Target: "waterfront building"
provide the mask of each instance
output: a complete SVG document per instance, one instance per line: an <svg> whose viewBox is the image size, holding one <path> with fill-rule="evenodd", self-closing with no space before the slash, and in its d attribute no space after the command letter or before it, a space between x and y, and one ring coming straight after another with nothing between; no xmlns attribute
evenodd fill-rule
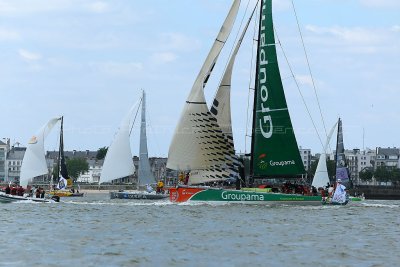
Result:
<svg viewBox="0 0 400 267"><path fill-rule="evenodd" d="M97 157L97 151L93 151L87 150L81 151L74 150L70 151L64 151L64 155L66 160L71 159L75 159L80 158L85 160L88 164L89 170L86 172L82 173L77 177L73 177L77 182L82 183L98 183L99 181L101 171L103 163L103 160L97 160L96 155ZM53 162L57 162L59 154L59 151L48 151L45 158L53 160Z"/></svg>
<svg viewBox="0 0 400 267"><path fill-rule="evenodd" d="M6 182L19 183L22 163L26 151L26 147L13 146L9 150L9 142L7 145L7 149L5 165L5 177L4 181ZM47 175L39 176L34 178L33 183L43 184L49 182L49 178L52 170L54 161L50 159L46 159L47 167L49 171Z"/></svg>
<svg viewBox="0 0 400 267"><path fill-rule="evenodd" d="M79 176L77 179L77 182L82 183L99 183L100 177L101 172L104 160L90 159L87 160L89 166L89 170L88 171L81 174Z"/></svg>
<svg viewBox="0 0 400 267"><path fill-rule="evenodd" d="M365 183L359 179L359 173L363 170L367 168L373 168L375 164L375 160L376 156L375 150L368 149L361 151L360 149L346 150L345 154L348 164L349 168L350 176L352 180L355 185L361 184Z"/></svg>
<svg viewBox="0 0 400 267"><path fill-rule="evenodd" d="M82 158L88 160L92 159L96 159L97 151L92 151L88 150L82 151L73 150L71 151L64 151L64 155L66 159L71 158ZM46 156L46 158L57 160L59 152L54 150L52 151L47 151Z"/></svg>
<svg viewBox="0 0 400 267"><path fill-rule="evenodd" d="M13 147L8 151L7 156L6 163L7 173L6 178L7 182L18 183L19 183L21 166L22 166L22 162L26 149L26 147Z"/></svg>
<svg viewBox="0 0 400 267"><path fill-rule="evenodd" d="M359 179L359 174L363 169L368 168L374 168L376 155L375 150L369 149L361 150L356 148L351 150L345 150L344 154L345 154L346 161L348 168L350 177L354 185L364 184L365 183ZM335 160L336 151L333 151L329 156L329 160Z"/></svg>
<svg viewBox="0 0 400 267"><path fill-rule="evenodd" d="M7 143L0 141L0 182L6 182L7 172L6 164L7 152L8 151L7 147ZM10 142L8 138L6 142Z"/></svg>
<svg viewBox="0 0 400 267"><path fill-rule="evenodd" d="M395 147L391 148L385 148L377 147L376 150L376 160L375 169L378 167L383 166L391 168L399 168L399 162L400 156L399 158L400 153L400 149Z"/></svg>
<svg viewBox="0 0 400 267"><path fill-rule="evenodd" d="M310 169L312 161L311 150L312 149L305 149L300 146L299 149L300 154L302 159L305 170L308 171Z"/></svg>

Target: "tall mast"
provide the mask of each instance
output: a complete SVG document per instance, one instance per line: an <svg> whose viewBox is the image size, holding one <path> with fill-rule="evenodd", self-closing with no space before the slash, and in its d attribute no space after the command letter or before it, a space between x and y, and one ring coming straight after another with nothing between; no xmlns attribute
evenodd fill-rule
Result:
<svg viewBox="0 0 400 267"><path fill-rule="evenodd" d="M256 110L257 94L256 94L258 87L258 79L259 74L258 70L259 64L260 58L259 60L260 47L259 47L261 31L262 19L262 12L264 0L260 1L259 22L259 26L257 42L257 46L256 65L256 69L255 67L256 72L254 90L253 114L252 130L251 143L250 164L250 179L253 180L253 165L254 145L255 134L256 124Z"/></svg>
<svg viewBox="0 0 400 267"><path fill-rule="evenodd" d="M341 125L341 120L339 116L338 123L337 138L336 145L335 162L335 173L334 171L335 176L335 180L336 180L337 170L338 152L339 144L339 137Z"/></svg>
<svg viewBox="0 0 400 267"><path fill-rule="evenodd" d="M141 119L140 136L139 153L139 157L138 180L138 185L153 184L151 183L157 182L152 172L148 156L147 136L146 127L146 95L143 89L142 96L142 102Z"/></svg>
<svg viewBox="0 0 400 267"><path fill-rule="evenodd" d="M62 150L63 152L63 115L61 118L60 136L59 150L57 164L57 170L56 174L58 176L53 178L55 179L53 179L55 183L58 183L59 178L61 170Z"/></svg>

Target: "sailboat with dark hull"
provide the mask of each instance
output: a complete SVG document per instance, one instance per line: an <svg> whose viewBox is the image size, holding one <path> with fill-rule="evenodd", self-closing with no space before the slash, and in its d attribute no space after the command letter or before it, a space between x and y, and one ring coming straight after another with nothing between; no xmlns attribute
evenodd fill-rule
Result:
<svg viewBox="0 0 400 267"><path fill-rule="evenodd" d="M335 180L330 183L335 185L335 189L331 198L324 202L324 204L333 205L346 205L350 201L350 197L348 193L347 194L347 189L351 187L351 181L346 161L345 154L344 144L343 139L343 134L342 121L339 117L337 124L337 140L336 144L335 167Z"/></svg>
<svg viewBox="0 0 400 267"><path fill-rule="evenodd" d="M235 0L194 84L187 100L170 147L167 164L167 168L179 171L191 172L186 185L179 185L175 188L170 188L170 200L174 202L199 201L254 203L276 203L310 205L321 205L321 196L315 196L298 194L272 193L254 189L230 189L202 186L198 185L213 183L219 183L233 178L238 179L238 171L240 164L235 155L231 125L230 102L230 92L232 72L236 55L248 26L248 22L226 68L211 109L207 107L203 90L217 60L219 54L230 33L241 1ZM278 65L272 17L272 0L262 0L260 4L259 32L257 50L257 58L253 116L250 178L255 179L261 178L282 179L301 177L305 172L293 130L285 97ZM183 129L191 129L191 135Z"/></svg>
<svg viewBox="0 0 400 267"><path fill-rule="evenodd" d="M61 120L59 147L59 152L57 160L56 177L53 177L54 189L48 193L51 195L62 197L82 197L85 193L75 192L73 185L73 180L70 176L69 178L64 152L63 126L63 117L62 115Z"/></svg>
<svg viewBox="0 0 400 267"><path fill-rule="evenodd" d="M318 189L322 194L322 200L324 205L346 205L349 201L349 195L347 194L346 187L344 184L348 184L350 180L348 170L345 162L345 158L343 141L342 122L340 117L329 133L324 147L324 150L319 159L314 177L312 182L312 186ZM327 166L326 161L326 152L328 148L331 138L335 129L337 129L337 139L335 161L335 165L336 173L334 181L330 181L328 174ZM325 194L325 189L330 186L332 187L332 192L329 191Z"/></svg>

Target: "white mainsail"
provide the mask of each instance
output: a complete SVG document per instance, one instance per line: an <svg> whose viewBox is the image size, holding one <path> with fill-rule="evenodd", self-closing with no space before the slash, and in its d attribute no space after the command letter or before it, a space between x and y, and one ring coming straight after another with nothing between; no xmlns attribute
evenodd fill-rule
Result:
<svg viewBox="0 0 400 267"><path fill-rule="evenodd" d="M232 78L232 74L235 61L241 45L248 28L253 16L254 10L246 24L231 55L223 76L220 83L214 99L210 110L213 115L217 120L218 124L225 135L226 134L232 137L231 109L230 101L230 97Z"/></svg>
<svg viewBox="0 0 400 267"><path fill-rule="evenodd" d="M131 122L133 116L133 112L138 108L139 101L137 101L131 108L126 116L122 121L119 129L112 143L109 147L104 161L100 177L99 183L109 182L116 179L125 177L133 174L135 170L135 167L133 163L131 150L130 145L130 132L132 123Z"/></svg>
<svg viewBox="0 0 400 267"><path fill-rule="evenodd" d="M216 119L219 127L224 135L224 140L225 146L221 146L219 152L224 155L225 161L219 166L215 166L211 169L191 171L190 175L189 184L197 184L209 181L222 180L220 179L237 177L239 175L238 168L240 164L235 154L234 143L233 138L231 116L231 109L230 98L232 74L236 57L253 15L254 10L247 22L237 43L232 53L220 83L211 107L210 112Z"/></svg>
<svg viewBox="0 0 400 267"><path fill-rule="evenodd" d="M337 121L330 131L327 137L326 143L325 144L323 153L321 153L316 170L313 180L312 184L315 188L324 187L328 184L330 180L329 179L326 162L326 152L329 146L330 140L337 125Z"/></svg>
<svg viewBox="0 0 400 267"><path fill-rule="evenodd" d="M169 151L168 157L167 168L178 170L190 170L197 169L197 170L218 168L225 160L225 156L222 151L226 146L224 133L216 122L218 120L210 113L206 103L203 89L212 71L218 57L232 29L240 4L240 0L235 0L207 57L195 81L187 100L174 134Z"/></svg>
<svg viewBox="0 0 400 267"><path fill-rule="evenodd" d="M20 185L25 188L33 178L38 176L47 174L48 170L45 157L44 146L44 141L52 129L55 125L60 119L60 117L52 119L41 128L36 135L35 135L29 140L27 148L22 162L20 178Z"/></svg>
<svg viewBox="0 0 400 267"><path fill-rule="evenodd" d="M156 182L156 181L152 172L151 171L148 155L147 141L146 126L146 108L145 93L143 90L142 101L142 112L141 117L140 140L139 157L138 180L138 184L140 185L151 184Z"/></svg>

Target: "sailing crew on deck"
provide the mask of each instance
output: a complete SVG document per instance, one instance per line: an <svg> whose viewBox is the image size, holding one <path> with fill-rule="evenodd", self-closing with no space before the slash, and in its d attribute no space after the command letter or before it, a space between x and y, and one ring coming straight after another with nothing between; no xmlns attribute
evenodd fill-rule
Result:
<svg viewBox="0 0 400 267"><path fill-rule="evenodd" d="M35 195L36 198L40 198L40 188L39 186L36 190Z"/></svg>
<svg viewBox="0 0 400 267"><path fill-rule="evenodd" d="M18 186L17 189L17 195L19 196L23 196L25 190L24 190L22 186Z"/></svg>
<svg viewBox="0 0 400 267"><path fill-rule="evenodd" d="M40 198L44 198L45 196L45 191L42 187L42 189L40 193Z"/></svg>
<svg viewBox="0 0 400 267"><path fill-rule="evenodd" d="M186 185L188 185L190 173L188 172L187 171L184 183Z"/></svg>
<svg viewBox="0 0 400 267"><path fill-rule="evenodd" d="M149 193L153 192L153 189L151 185L150 184L146 184L146 191Z"/></svg>
<svg viewBox="0 0 400 267"><path fill-rule="evenodd" d="M164 193L164 184L162 180L159 180L157 184L157 188L156 191L158 194L163 193Z"/></svg>
<svg viewBox="0 0 400 267"><path fill-rule="evenodd" d="M333 194L334 189L333 185L330 185L328 189L328 197L330 197L331 198Z"/></svg>
<svg viewBox="0 0 400 267"><path fill-rule="evenodd" d="M17 189L15 185L14 184L11 188L10 193L12 195L17 195Z"/></svg>

